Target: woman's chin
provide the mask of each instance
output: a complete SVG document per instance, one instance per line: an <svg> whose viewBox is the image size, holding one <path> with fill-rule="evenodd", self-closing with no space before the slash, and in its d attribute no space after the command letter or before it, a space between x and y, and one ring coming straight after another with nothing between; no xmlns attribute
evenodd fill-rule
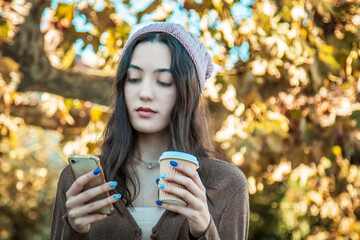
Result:
<svg viewBox="0 0 360 240"><path fill-rule="evenodd" d="M170 132L169 126L164 126L166 127L160 126L149 125L149 126L142 125L140 126L133 126L133 127L138 133L143 134L166 134Z"/></svg>

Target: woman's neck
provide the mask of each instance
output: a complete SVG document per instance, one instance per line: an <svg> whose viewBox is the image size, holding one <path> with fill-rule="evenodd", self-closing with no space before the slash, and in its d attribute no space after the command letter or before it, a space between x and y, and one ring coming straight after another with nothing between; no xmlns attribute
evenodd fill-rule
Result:
<svg viewBox="0 0 360 240"><path fill-rule="evenodd" d="M157 162L160 156L164 151L169 150L170 140L171 142L171 135L169 130L153 134L139 133L138 134L136 148L134 153L136 157L140 158L145 161L150 162Z"/></svg>

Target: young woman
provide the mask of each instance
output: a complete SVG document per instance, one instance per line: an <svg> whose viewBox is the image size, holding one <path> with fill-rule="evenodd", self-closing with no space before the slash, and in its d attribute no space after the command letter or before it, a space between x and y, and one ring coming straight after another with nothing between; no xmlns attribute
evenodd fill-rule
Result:
<svg viewBox="0 0 360 240"><path fill-rule="evenodd" d="M116 77L114 105L105 131L100 160L108 182L98 187L82 192L83 186L95 177L98 171L90 172L74 180L69 165L63 170L59 180L53 216L51 239L57 239L181 239L247 239L249 216L248 187L244 174L235 166L211 157L210 139L206 126L205 111L200 101L205 82L213 70L212 59L198 38L185 30L181 25L169 23L155 23L142 28L129 38L123 50ZM195 155L198 159L200 168L196 171L175 161L171 165L185 176L161 176L165 181L181 184L184 188L158 186L155 182L160 176L158 161L161 154L168 150L181 151ZM158 202L158 191L165 191L181 198L187 203L186 207ZM91 213L109 203L114 205L115 213L109 216ZM84 204L90 199L106 191L110 191L111 197L88 204Z"/></svg>

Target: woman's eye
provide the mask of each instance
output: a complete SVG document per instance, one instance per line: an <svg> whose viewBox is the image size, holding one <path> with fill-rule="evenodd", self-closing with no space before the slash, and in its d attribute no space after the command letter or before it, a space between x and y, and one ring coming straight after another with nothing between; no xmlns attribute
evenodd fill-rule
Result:
<svg viewBox="0 0 360 240"><path fill-rule="evenodd" d="M136 83L136 82L140 81L140 79L134 78L128 78L128 82L132 83Z"/></svg>
<svg viewBox="0 0 360 240"><path fill-rule="evenodd" d="M173 84L172 83L168 83L160 81L158 81L159 85L167 87L169 87Z"/></svg>

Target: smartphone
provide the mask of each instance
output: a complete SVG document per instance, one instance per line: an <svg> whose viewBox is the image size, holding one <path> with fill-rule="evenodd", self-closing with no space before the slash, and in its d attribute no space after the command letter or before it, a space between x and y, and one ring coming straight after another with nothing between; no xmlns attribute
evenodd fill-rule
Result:
<svg viewBox="0 0 360 240"><path fill-rule="evenodd" d="M85 174L98 168L101 170L100 174L94 179L87 183L84 187L82 191L85 191L91 188L101 185L105 182L105 178L102 169L100 165L100 160L97 156L93 155L72 155L68 157L68 161L70 165L75 179L76 179ZM112 204L110 204L101 208L94 212L95 213L105 214L109 215L114 213L114 208ZM89 200L86 204L92 202L103 199L110 196L109 192L104 192Z"/></svg>

